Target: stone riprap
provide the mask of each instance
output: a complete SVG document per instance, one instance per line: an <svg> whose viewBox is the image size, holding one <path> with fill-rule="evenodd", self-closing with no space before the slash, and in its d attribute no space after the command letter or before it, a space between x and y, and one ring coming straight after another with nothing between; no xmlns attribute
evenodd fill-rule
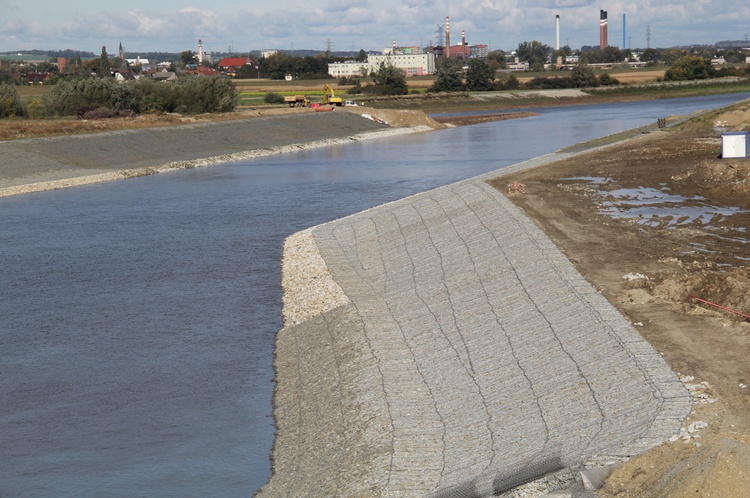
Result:
<svg viewBox="0 0 750 498"><path fill-rule="evenodd" d="M277 432L273 453L273 475L259 496L487 496L563 468L606 457L621 458L640 453L677 433L690 408L689 395L661 357L581 275L535 224L485 181L498 172L420 194L314 228L311 233L321 257L298 267L314 280L315 266L329 273L337 285L317 287L310 303L320 303L329 291L341 304L331 310L321 306L305 314L302 323L289 322L277 335L275 367L278 379L273 401ZM560 158L552 155L511 168L508 172Z"/></svg>
<svg viewBox="0 0 750 498"><path fill-rule="evenodd" d="M314 112L237 120L106 132L100 133L5 141L0 141L0 197L135 177L176 169L183 169L255 158L262 156L416 131L422 131L427 127L405 128L393 128L342 110L335 112Z"/></svg>

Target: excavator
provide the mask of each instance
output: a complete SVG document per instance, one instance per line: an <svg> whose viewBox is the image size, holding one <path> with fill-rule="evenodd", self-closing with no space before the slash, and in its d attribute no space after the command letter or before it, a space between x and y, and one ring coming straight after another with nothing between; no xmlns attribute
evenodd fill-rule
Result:
<svg viewBox="0 0 750 498"><path fill-rule="evenodd" d="M322 102L324 104L339 106L343 106L343 99L340 97L336 97L332 88L326 83L324 87L324 92Z"/></svg>

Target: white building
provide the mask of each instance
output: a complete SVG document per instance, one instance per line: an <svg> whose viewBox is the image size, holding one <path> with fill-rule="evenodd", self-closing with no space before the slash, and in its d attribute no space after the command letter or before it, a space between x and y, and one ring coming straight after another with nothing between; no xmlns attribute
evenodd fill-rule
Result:
<svg viewBox="0 0 750 498"><path fill-rule="evenodd" d="M341 63L330 63L328 72L333 78L356 77L363 77L373 71L377 71L381 62L392 65L403 70L406 76L413 76L431 74L435 73L435 55L431 53L413 53L409 54L397 54L369 55L366 62L349 61Z"/></svg>

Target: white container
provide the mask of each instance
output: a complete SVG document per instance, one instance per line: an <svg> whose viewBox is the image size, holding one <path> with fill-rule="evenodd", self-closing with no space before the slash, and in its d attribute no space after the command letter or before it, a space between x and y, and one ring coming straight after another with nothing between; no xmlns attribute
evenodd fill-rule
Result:
<svg viewBox="0 0 750 498"><path fill-rule="evenodd" d="M740 132L728 132L722 134L722 158L748 158L748 136L750 132L746 131L742 131Z"/></svg>

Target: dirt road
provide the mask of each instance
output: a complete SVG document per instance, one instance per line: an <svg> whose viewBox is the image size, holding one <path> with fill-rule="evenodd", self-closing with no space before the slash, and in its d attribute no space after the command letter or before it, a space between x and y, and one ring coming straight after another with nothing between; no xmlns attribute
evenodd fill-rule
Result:
<svg viewBox="0 0 750 498"><path fill-rule="evenodd" d="M625 464L609 480L601 496L746 496L750 491L750 330L749 319L697 301L691 295L750 315L750 232L750 159L720 159L721 139L716 124L734 130L750 128L750 102L729 114L715 114L672 130L649 133L631 141L582 155L562 162L495 180L495 187L507 193L511 180L525 186L509 197L544 229L590 282L624 313L681 377L694 396L694 412L677 439Z"/></svg>

